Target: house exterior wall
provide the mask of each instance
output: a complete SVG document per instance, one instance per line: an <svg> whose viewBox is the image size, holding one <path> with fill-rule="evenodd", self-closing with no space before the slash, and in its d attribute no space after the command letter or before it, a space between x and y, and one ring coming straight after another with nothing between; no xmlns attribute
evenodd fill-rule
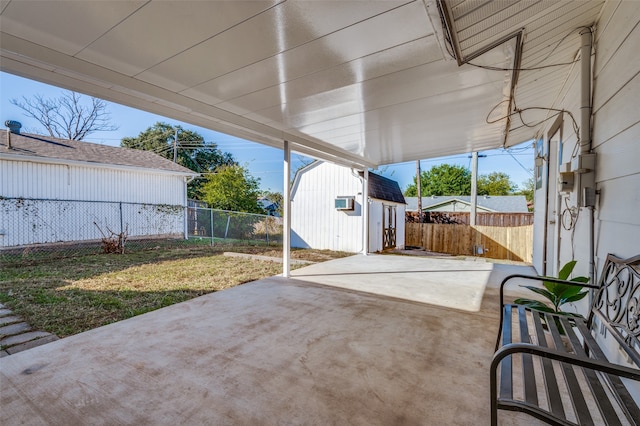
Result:
<svg viewBox="0 0 640 426"><path fill-rule="evenodd" d="M593 149L596 154L596 187L599 192L595 214L594 235L597 270L601 272L607 253L612 253L620 257L625 258L640 254L640 175L640 117L638 113L638 100L640 96L640 56L637 49L640 43L640 2L632 1L608 1L603 10L596 34L596 54L594 63L593 122ZM611 362L625 363L614 342L610 342L604 347ZM629 381L625 383L636 401L640 404L640 383ZM577 244L587 244L582 237ZM587 226L582 223L582 230Z"/></svg>
<svg viewBox="0 0 640 426"><path fill-rule="evenodd" d="M67 165L2 159L0 163L0 205L2 212L0 219L0 247L8 248L34 244L47 244L93 240L99 240L107 229L117 233L125 231L129 237L184 236L185 211L180 207L186 204L186 187L183 176L95 166L91 167L72 164Z"/></svg>
<svg viewBox="0 0 640 426"><path fill-rule="evenodd" d="M75 200L129 202L157 204L185 205L186 199L184 177L162 173L155 173L106 167L41 163L26 161L3 160L0 163L0 195L7 197L36 198L60 200Z"/></svg>
<svg viewBox="0 0 640 426"><path fill-rule="evenodd" d="M640 96L640 57L637 50L640 43L640 2L610 1L605 4L596 35L596 55L594 65L594 91L593 148L596 153L596 186L600 193L597 207L595 229L597 265L601 267L608 252L623 257L640 254L640 214L640 118L638 111L638 100Z"/></svg>
<svg viewBox="0 0 640 426"><path fill-rule="evenodd" d="M291 226L292 230L291 243L292 247L322 249L351 252L361 252L363 248L362 199L362 183L360 178L353 174L351 169L333 164L317 162L307 167L296 181L292 190ZM369 203L369 251L374 252L382 249L382 213L383 203L394 204L373 199ZM355 207L353 211L340 211L335 209L334 201L337 196L355 196ZM398 205L396 220L397 222L398 245L404 246L404 205Z"/></svg>
<svg viewBox="0 0 640 426"><path fill-rule="evenodd" d="M596 203L593 212L593 237L596 277L598 281L608 252L627 259L640 253L640 164L640 117L636 111L640 94L640 57L637 50L640 40L640 2L610 0L605 3L598 22L595 36L593 66L592 152L596 153L595 172ZM546 250L552 253L560 266L573 259L578 261L573 275L589 276L590 246L591 209L578 206L579 184L575 183L573 190L564 194L553 190L558 174L558 163L571 162L577 141L571 120L566 113L560 130L561 138L556 154L561 160L550 163L549 198L558 197L556 223L547 227L556 240L546 240ZM568 109L579 120L580 114L580 67L576 67L566 83L557 108ZM541 217L544 210L544 191L547 187L545 181L543 187L536 191L536 235L540 234L544 223ZM599 334L595 337L603 341L609 360L625 364L614 342L607 342L612 339ZM534 266L540 271L545 240L538 238L534 247ZM563 309L585 313L588 305L586 298L576 306L565 305ZM627 385L636 399L640 402L640 384ZM549 146L549 134L544 142Z"/></svg>
<svg viewBox="0 0 640 426"><path fill-rule="evenodd" d="M595 34L593 69L593 97L592 148L596 155L595 174L597 195L594 216L594 236L596 271L600 271L608 252L624 258L640 254L640 214L640 135L640 118L636 112L640 93L640 60L637 51L640 40L640 3L610 0L604 5ZM571 162L577 140L570 117L566 113L561 128L562 140L554 153L562 158L544 166L549 167L550 177L535 194L535 224L538 236L534 245L534 265L540 273L545 242L540 236L544 225L543 215L546 198L544 193L549 183L552 190L548 200L559 197L559 203L547 231L555 234L555 241L546 241L546 249L555 255L560 266L573 259L578 261L574 273L587 276L589 272L589 257L590 209L578 206L579 185L575 182L573 191L557 194L552 185L558 178L559 164ZM580 113L580 78L578 65L567 80L557 108L569 109L579 121ZM543 142L549 147L549 134Z"/></svg>

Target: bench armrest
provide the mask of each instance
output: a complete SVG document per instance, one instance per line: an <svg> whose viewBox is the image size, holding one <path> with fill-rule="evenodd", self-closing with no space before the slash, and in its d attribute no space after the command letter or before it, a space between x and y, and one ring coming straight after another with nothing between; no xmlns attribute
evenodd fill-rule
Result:
<svg viewBox="0 0 640 426"><path fill-rule="evenodd" d="M504 346L494 354L491 365L492 382L495 379L495 373L500 362L507 356L517 353L526 353L539 356L589 369L600 371L609 374L637 381L640 381L640 369L633 368L610 363L606 361L579 356L565 352L561 352L556 349L538 346L530 343L512 343Z"/></svg>
<svg viewBox="0 0 640 426"><path fill-rule="evenodd" d="M504 287L511 279L515 278L519 278L532 280L537 281L545 281L560 284L598 289L600 285L587 283L582 283L573 281L563 280L550 277L538 276L527 275L521 274L514 274L508 276L501 282L500 287L500 303L501 309L504 305Z"/></svg>
<svg viewBox="0 0 640 426"><path fill-rule="evenodd" d="M504 286L512 279L519 278L537 281L546 281L561 284L597 289L600 287L596 284L582 283L541 276L536 276L521 274L512 274L503 279L500 285L499 297L500 299L500 313L499 326L495 349L496 352L500 346L500 337L502 332L504 317Z"/></svg>

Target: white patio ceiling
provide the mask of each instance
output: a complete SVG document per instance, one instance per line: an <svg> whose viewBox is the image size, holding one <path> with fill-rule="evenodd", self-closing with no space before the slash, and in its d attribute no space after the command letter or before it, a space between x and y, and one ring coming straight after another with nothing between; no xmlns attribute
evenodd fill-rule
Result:
<svg viewBox="0 0 640 426"><path fill-rule="evenodd" d="M0 68L5 71L281 148L286 138L295 151L348 165L373 166L511 145L533 138L541 126L525 127L517 117L489 122L507 115L516 97L518 107L554 107L572 65L515 73L511 70L493 70L457 63L473 57L473 64L512 69L519 59L518 42L522 42L520 67L572 62L579 47L578 27L595 22L603 1L518 0L514 1L454 0L442 2L453 39L444 33L441 16L436 0L398 1L36 1L0 0ZM527 110L525 121L532 125L554 113L546 110Z"/></svg>

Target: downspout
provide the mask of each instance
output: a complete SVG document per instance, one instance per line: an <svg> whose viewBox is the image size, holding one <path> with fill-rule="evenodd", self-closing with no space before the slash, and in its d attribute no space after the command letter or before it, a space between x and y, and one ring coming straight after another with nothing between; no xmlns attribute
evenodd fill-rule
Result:
<svg viewBox="0 0 640 426"><path fill-rule="evenodd" d="M592 147L591 124L592 105L591 104L591 63L592 41L592 33L591 28L583 28L580 32L582 44L581 51L581 99L580 154L590 154ZM595 271L594 216L594 206L587 207L589 213L589 273L590 283L594 283L596 279L595 275ZM584 194L578 194L579 198L584 197ZM579 185L579 191L582 191L582 185ZM595 173L594 169L591 173Z"/></svg>
<svg viewBox="0 0 640 426"><path fill-rule="evenodd" d="M545 194L544 217L543 240L543 256L542 275L547 275L548 271L547 266L549 262L548 247L548 235L549 213L549 202L550 192L549 188L550 184L549 180L550 178L550 163L549 159L550 145L550 141L547 141L546 146L543 140L543 151L545 146L547 147L547 154L543 156L543 162L546 157ZM555 254L559 257L559 252Z"/></svg>

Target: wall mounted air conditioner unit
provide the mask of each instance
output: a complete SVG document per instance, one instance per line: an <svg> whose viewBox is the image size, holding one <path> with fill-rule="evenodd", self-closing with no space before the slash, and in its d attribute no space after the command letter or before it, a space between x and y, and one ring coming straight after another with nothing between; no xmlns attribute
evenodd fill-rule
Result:
<svg viewBox="0 0 640 426"><path fill-rule="evenodd" d="M349 211L354 210L354 198L356 197L350 196L337 196L334 201L334 205L336 210Z"/></svg>

